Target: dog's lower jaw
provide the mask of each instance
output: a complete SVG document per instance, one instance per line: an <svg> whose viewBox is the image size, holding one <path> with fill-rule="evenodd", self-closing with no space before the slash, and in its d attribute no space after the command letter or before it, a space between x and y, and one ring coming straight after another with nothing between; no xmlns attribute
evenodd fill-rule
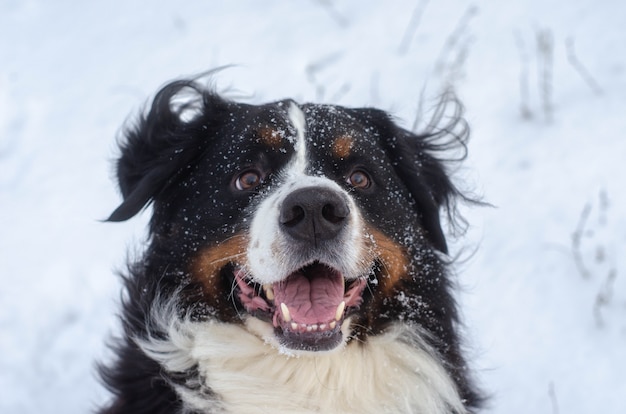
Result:
<svg viewBox="0 0 626 414"><path fill-rule="evenodd" d="M340 328L341 338L335 347L329 349L313 351L301 349L295 349L286 345L276 336L274 327L270 324L252 316L248 316L245 320L245 326L249 332L262 339L264 343L269 345L283 355L294 357L305 356L312 356L336 352L346 346L351 332L351 317L345 318Z"/></svg>

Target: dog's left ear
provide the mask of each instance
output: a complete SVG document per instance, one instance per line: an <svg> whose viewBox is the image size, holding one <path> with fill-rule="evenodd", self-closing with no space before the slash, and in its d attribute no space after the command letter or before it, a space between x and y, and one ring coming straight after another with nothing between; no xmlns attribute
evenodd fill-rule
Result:
<svg viewBox="0 0 626 414"><path fill-rule="evenodd" d="M422 227L433 246L440 251L447 254L448 250L446 239L441 225L440 212L445 209L450 213L453 208L454 197L461 195L452 182L441 159L437 158L436 154L452 146L449 138L456 144L464 146L463 137L449 134L447 130L430 134L418 135L401 128L394 123L388 114L380 112L368 118L378 119L375 123L379 126L380 139L392 163L396 173L408 189L415 203L421 222ZM443 140L449 140L443 144L438 141Z"/></svg>
<svg viewBox="0 0 626 414"><path fill-rule="evenodd" d="M119 186L124 200L110 216L107 221L119 222L129 219L162 194L184 173L184 167L193 162L210 140L212 125L207 125L204 121L213 119L212 115L228 105L218 95L202 88L192 81L181 80L170 83L158 92L147 114L141 116L135 127L126 130L124 140L120 143L121 155L117 162L117 175ZM183 89L189 90L196 98L185 102L175 109L171 106ZM182 112L188 109L193 109L194 105L199 106L201 115L188 120L183 119Z"/></svg>

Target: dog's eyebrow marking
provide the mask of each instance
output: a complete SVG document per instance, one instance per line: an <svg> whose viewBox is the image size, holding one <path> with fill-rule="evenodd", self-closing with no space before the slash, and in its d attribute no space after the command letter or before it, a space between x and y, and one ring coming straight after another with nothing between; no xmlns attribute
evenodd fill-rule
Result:
<svg viewBox="0 0 626 414"><path fill-rule="evenodd" d="M335 138L332 147L332 154L334 158L342 159L349 156L354 145L354 138L349 135L342 135Z"/></svg>
<svg viewBox="0 0 626 414"><path fill-rule="evenodd" d="M269 126L265 126L258 129L257 133L262 143L268 146L273 149L278 149L282 147L285 134L284 132L278 129Z"/></svg>
<svg viewBox="0 0 626 414"><path fill-rule="evenodd" d="M292 164L292 171L304 174L306 170L307 164L306 142L305 139L306 123L304 113L298 106L298 105L292 102L288 111L288 117L296 132L296 136L292 141L295 151L295 158Z"/></svg>

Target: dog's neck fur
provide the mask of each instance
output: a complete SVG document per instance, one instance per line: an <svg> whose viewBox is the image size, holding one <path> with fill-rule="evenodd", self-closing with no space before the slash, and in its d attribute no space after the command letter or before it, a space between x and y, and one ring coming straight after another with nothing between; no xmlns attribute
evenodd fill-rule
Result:
<svg viewBox="0 0 626 414"><path fill-rule="evenodd" d="M144 352L157 361L169 372L181 372L197 367L201 383L194 387L173 384L184 403L185 409L194 412L215 412L217 406L225 413L270 413L274 414L303 413L414 413L435 414L466 413L462 401L451 378L442 365L436 353L415 330L403 324L398 324L384 334L369 338L366 343L352 342L335 352L295 356L285 354L249 331L245 326L215 322L174 322L166 328L167 340L152 338L136 341Z"/></svg>

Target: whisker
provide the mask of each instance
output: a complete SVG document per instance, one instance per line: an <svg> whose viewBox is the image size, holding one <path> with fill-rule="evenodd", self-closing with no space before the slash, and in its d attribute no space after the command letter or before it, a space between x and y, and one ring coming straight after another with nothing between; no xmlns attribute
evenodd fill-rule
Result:
<svg viewBox="0 0 626 414"><path fill-rule="evenodd" d="M222 257L213 261L207 264L210 265L216 264L218 263L227 262L233 259L235 259L242 256L245 256L246 253L244 252L236 254L230 256Z"/></svg>
<svg viewBox="0 0 626 414"><path fill-rule="evenodd" d="M231 288L230 292L228 296L230 298L238 317L241 318L245 315L239 308L237 301L235 297L236 292L237 284L235 279L234 278L231 284Z"/></svg>

